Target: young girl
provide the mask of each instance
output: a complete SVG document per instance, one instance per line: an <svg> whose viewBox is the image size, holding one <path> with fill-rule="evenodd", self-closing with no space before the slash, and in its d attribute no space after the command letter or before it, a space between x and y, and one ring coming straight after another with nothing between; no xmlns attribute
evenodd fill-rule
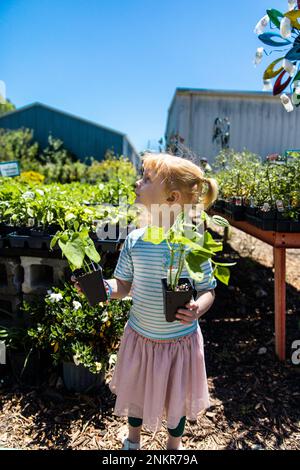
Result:
<svg viewBox="0 0 300 470"><path fill-rule="evenodd" d="M123 442L123 449L140 449L140 433L143 425L151 431L156 431L161 427L162 419L167 418L168 436L167 449L182 449L181 438L183 434L186 418L195 421L199 412L210 406L203 349L203 339L198 320L203 314L209 310L214 300L215 277L209 281L212 269L210 260L200 265L205 275L202 282L194 282L198 297L177 312L177 321L170 323L166 322L164 314L161 278L166 277L169 264L169 250L166 242L157 245L143 241L142 237L145 231L144 227L132 231L125 240L114 274L114 278L107 281L111 294L111 298L118 299L125 297L131 290L133 303L128 321L123 334L112 379L109 385L112 392L117 395L114 412L115 415L128 417L128 436ZM202 202L205 210L217 199L218 187L216 182L213 178L206 179L199 167L185 159L167 154L146 154L143 158L143 178L136 182L136 203L143 204L150 213L152 208L165 204L183 209L186 204ZM190 277L184 268L181 277ZM207 191L203 195L206 185Z"/></svg>

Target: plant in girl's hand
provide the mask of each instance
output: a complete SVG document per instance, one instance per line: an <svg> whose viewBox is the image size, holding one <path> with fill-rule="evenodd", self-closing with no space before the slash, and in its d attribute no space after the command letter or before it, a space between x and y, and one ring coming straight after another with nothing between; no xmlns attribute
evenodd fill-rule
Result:
<svg viewBox="0 0 300 470"><path fill-rule="evenodd" d="M73 272L73 275L88 300L90 305L93 306L100 302L106 301L107 297L106 290L104 285L101 266L98 264L100 260L100 256L95 247L94 243L89 235L89 228L84 225L79 226L79 222L75 220L73 227L56 233L51 242L50 249L53 249L57 242L63 254L67 259L70 267Z"/></svg>
<svg viewBox="0 0 300 470"><path fill-rule="evenodd" d="M184 267L186 268L191 278L195 281L201 282L204 278L204 274L201 269L201 264L209 260L215 265L212 273L211 278L215 275L220 281L228 285L230 274L229 270L226 266L232 266L237 263L218 263L212 259L216 252L222 251L222 243L215 240L207 230L203 230L202 234L198 231L205 221L211 220L212 223L224 227L229 225L227 220L219 216L210 217L205 211L202 211L200 223L196 225L189 223L184 212L181 212L177 217L174 223L168 231L161 227L153 226L147 226L143 237L143 241L159 244L163 242L167 243L170 253L170 263L168 269L168 277L162 279L165 311L167 321L172 321L176 320L175 316L178 308L182 307L191 300L193 293L193 288L188 278L180 278ZM176 253L179 253L178 266L175 268L175 259Z"/></svg>

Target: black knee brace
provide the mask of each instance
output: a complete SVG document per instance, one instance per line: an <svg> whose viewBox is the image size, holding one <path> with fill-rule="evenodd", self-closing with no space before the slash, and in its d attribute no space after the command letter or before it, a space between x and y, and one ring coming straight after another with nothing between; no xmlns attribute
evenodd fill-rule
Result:
<svg viewBox="0 0 300 470"><path fill-rule="evenodd" d="M128 422L130 426L134 427L138 427L142 425L143 421L143 420L139 418L129 417L128 418Z"/></svg>
<svg viewBox="0 0 300 470"><path fill-rule="evenodd" d="M174 429L167 428L169 433L172 437L181 437L183 434L185 426L186 419L185 415L184 417L182 417L180 421L178 426Z"/></svg>

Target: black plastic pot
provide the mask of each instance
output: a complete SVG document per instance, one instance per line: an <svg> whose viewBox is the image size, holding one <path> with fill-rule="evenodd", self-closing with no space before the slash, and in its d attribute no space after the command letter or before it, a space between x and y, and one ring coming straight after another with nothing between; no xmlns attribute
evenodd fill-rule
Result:
<svg viewBox="0 0 300 470"><path fill-rule="evenodd" d="M0 234L0 249L3 248L4 244L4 239Z"/></svg>
<svg viewBox="0 0 300 470"><path fill-rule="evenodd" d="M28 241L30 237L27 235L20 235L15 232L11 232L13 233L8 234L7 238L8 244L11 248L28 248Z"/></svg>
<svg viewBox="0 0 300 470"><path fill-rule="evenodd" d="M26 236L30 236L30 233L32 229L30 228L32 227L20 226L15 228L15 233L16 231L17 235Z"/></svg>
<svg viewBox="0 0 300 470"><path fill-rule="evenodd" d="M189 284L189 291L173 291L168 289L167 278L163 278L161 279L163 290L164 308L166 321L169 322L179 321L176 317L177 311L180 308L185 308L185 304L189 302L192 299L195 292L193 286L188 278L179 278L179 285L185 283Z"/></svg>
<svg viewBox="0 0 300 470"><path fill-rule="evenodd" d="M282 232L290 232L290 225L291 219L284 216L281 212L277 211L277 222L276 227L277 231Z"/></svg>
<svg viewBox="0 0 300 470"><path fill-rule="evenodd" d="M257 207L245 206L245 212L246 216L248 215L255 216L257 212Z"/></svg>
<svg viewBox="0 0 300 470"><path fill-rule="evenodd" d="M234 203L225 201L225 214L226 214L232 218L237 221L241 221L245 220L245 208L244 206L236 205Z"/></svg>
<svg viewBox="0 0 300 470"><path fill-rule="evenodd" d="M73 275L79 284L88 301L90 306L96 306L99 302L103 302L107 300L107 295L104 284L103 280L102 269L100 265L95 265L96 269L91 272L87 273L82 269L73 271Z"/></svg>
<svg viewBox="0 0 300 470"><path fill-rule="evenodd" d="M218 199L218 201L217 199L213 205L213 208L217 211L223 213L224 213L225 207L225 200L223 199Z"/></svg>
<svg viewBox="0 0 300 470"><path fill-rule="evenodd" d="M275 210L263 211L259 209L257 211L257 216L261 221L261 228L264 230L271 231L276 230L276 215L277 215Z"/></svg>
<svg viewBox="0 0 300 470"><path fill-rule="evenodd" d="M107 252L114 253L118 251L121 245L122 241L120 240L103 240L96 239L94 242L97 250L99 247L102 252Z"/></svg>
<svg viewBox="0 0 300 470"><path fill-rule="evenodd" d="M10 233L14 232L16 229L16 227L14 226L8 225L4 223L0 223L0 235L5 236L9 234Z"/></svg>
<svg viewBox="0 0 300 470"><path fill-rule="evenodd" d="M82 365L76 365L72 362L63 362L63 379L65 386L68 391L79 392L79 393L96 391L100 388L104 381L105 375L105 371L101 371L97 374L92 373L87 368Z"/></svg>
<svg viewBox="0 0 300 470"><path fill-rule="evenodd" d="M291 220L290 223L290 231L294 233L295 232L300 232L300 215L297 222L297 220Z"/></svg>

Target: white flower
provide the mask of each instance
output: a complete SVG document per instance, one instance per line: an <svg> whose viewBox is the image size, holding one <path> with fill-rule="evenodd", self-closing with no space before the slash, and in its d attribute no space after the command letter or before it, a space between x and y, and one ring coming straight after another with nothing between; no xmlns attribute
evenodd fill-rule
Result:
<svg viewBox="0 0 300 470"><path fill-rule="evenodd" d="M98 362L95 362L96 370L98 372L100 372L102 369L103 368L102 363Z"/></svg>
<svg viewBox="0 0 300 470"><path fill-rule="evenodd" d="M289 96L284 93L280 96L280 99L283 105L287 112L292 112L294 108L293 109L293 105L289 97Z"/></svg>
<svg viewBox="0 0 300 470"><path fill-rule="evenodd" d="M283 59L283 67L286 71L291 77L293 76L296 70L296 66L293 63L286 59Z"/></svg>
<svg viewBox="0 0 300 470"><path fill-rule="evenodd" d="M52 303L57 302L58 302L63 299L63 297L61 293L52 293L51 295L50 293L49 299Z"/></svg>
<svg viewBox="0 0 300 470"><path fill-rule="evenodd" d="M40 189L36 189L36 193L37 193L42 196L44 196L44 191Z"/></svg>
<svg viewBox="0 0 300 470"><path fill-rule="evenodd" d="M121 300L125 301L132 300L132 297L131 296L127 296L121 299Z"/></svg>
<svg viewBox="0 0 300 470"><path fill-rule="evenodd" d="M117 358L117 354L111 354L109 358L109 365L114 365L116 362Z"/></svg>
<svg viewBox="0 0 300 470"><path fill-rule="evenodd" d="M264 17L260 19L258 23L256 25L254 29L254 33L259 35L263 33L265 30L269 22L269 17L270 16L266 15Z"/></svg>
<svg viewBox="0 0 300 470"><path fill-rule="evenodd" d="M47 290L47 294L49 295L52 294L52 290Z"/></svg>
<svg viewBox="0 0 300 470"><path fill-rule="evenodd" d="M79 366L81 364L80 359L80 357L76 354L74 355L73 356L73 361L76 366Z"/></svg>
<svg viewBox="0 0 300 470"><path fill-rule="evenodd" d="M34 192L30 191L28 191L22 194L22 196L23 199L30 199L34 200L35 199L35 195Z"/></svg>
<svg viewBox="0 0 300 470"><path fill-rule="evenodd" d="M105 311L103 317L102 318L102 322L105 323L107 322L109 318L108 313L109 312Z"/></svg>
<svg viewBox="0 0 300 470"><path fill-rule="evenodd" d="M263 57L263 53L264 49L263 47L258 47L256 51L255 57L253 63L254 61L254 65L257 65L261 63Z"/></svg>
<svg viewBox="0 0 300 470"><path fill-rule="evenodd" d="M280 27L280 33L283 38L287 38L291 37L292 32L292 28L290 19L286 17L285 17L281 20Z"/></svg>
<svg viewBox="0 0 300 470"><path fill-rule="evenodd" d="M271 79L267 79L263 81L264 85L263 87L263 91L272 91L273 87Z"/></svg>
<svg viewBox="0 0 300 470"><path fill-rule="evenodd" d="M80 308L82 308L82 304L79 302L74 300L73 302L73 306L76 311Z"/></svg>

